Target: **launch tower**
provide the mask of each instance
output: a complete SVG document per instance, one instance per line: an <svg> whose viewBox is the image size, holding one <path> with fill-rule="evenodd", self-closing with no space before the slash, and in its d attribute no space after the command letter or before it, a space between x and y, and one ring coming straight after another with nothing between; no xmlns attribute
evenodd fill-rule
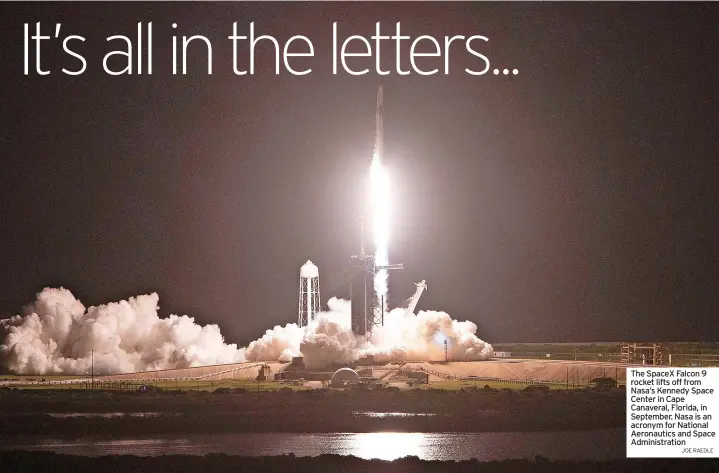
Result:
<svg viewBox="0 0 719 473"><path fill-rule="evenodd" d="M351 327L354 334L366 335L372 331L374 327L383 326L386 303L384 296L378 297L374 289L374 281L377 271L385 271L403 269L403 264L389 264L377 265L374 256L365 252L364 241L364 221L362 217L360 235L360 250L359 254L351 256L351 265L355 268L354 275L350 285L351 313ZM380 159L383 155L383 95L382 86L380 85L377 92L376 117L376 127L374 155Z"/></svg>

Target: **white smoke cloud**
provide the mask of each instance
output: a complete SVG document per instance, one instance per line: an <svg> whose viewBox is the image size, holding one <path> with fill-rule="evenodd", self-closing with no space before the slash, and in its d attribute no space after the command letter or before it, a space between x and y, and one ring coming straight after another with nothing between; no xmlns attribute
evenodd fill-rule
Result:
<svg viewBox="0 0 719 473"><path fill-rule="evenodd" d="M352 333L350 323L350 301L339 299L333 297L328 302L329 311L317 314L314 321L307 326L301 343L300 350L304 358L304 362L307 367L320 367L329 363L349 363L359 358L367 347L366 342L362 337L357 337Z"/></svg>
<svg viewBox="0 0 719 473"><path fill-rule="evenodd" d="M26 310L27 314L0 321L0 326L5 335L0 351L5 366L13 372L42 374L51 373L89 374L94 351L94 370L99 373L112 373L185 367L245 361L244 349L238 349L235 344L225 344L218 326L213 324L202 326L197 325L192 317L175 315L162 319L157 314L159 297L156 293L134 297L128 300L87 308L66 289L47 288L38 294L36 302Z"/></svg>
<svg viewBox="0 0 719 473"><path fill-rule="evenodd" d="M447 340L448 355L454 360L471 361L489 359L493 353L491 345L478 338L475 334L478 327L470 321L461 322L454 320L446 313L433 311L421 311L417 314L407 314L404 308L396 308L386 314L384 326L375 328L369 338L354 335L350 328L350 302L334 298L327 303L331 311L318 314L317 322L308 326L300 349L307 366L320 366L332 362L350 362L371 354L377 361L437 361L445 359L444 341Z"/></svg>
<svg viewBox="0 0 719 473"><path fill-rule="evenodd" d="M296 323L291 323L284 326L276 326L272 329L267 330L265 334L259 339L250 343L245 352L245 358L249 361L291 361L292 357L300 356L299 347L304 335L305 329L300 327Z"/></svg>
<svg viewBox="0 0 719 473"><path fill-rule="evenodd" d="M264 335L244 348L238 348L236 344L226 344L217 325L199 326L192 317L172 315L161 319L158 314L158 295L154 293L87 309L66 289L45 288L25 315L0 321L0 328L5 334L0 350L5 366L13 372L42 374L51 373L83 374L90 371L91 353L94 349L95 371L99 373L121 373L248 361L288 361L295 356L303 356L307 367L319 367L331 363L349 363L369 354L382 361L422 361L443 360L445 339L450 357L455 360L485 360L493 354L492 347L476 336L477 325L469 321L461 322L452 319L445 312L421 311L417 314L406 314L403 308L394 309L385 316L385 325L373 331L370 338L354 335L350 328L350 301L334 298L328 300L328 310L320 313L307 327L299 327L293 323L267 330Z"/></svg>

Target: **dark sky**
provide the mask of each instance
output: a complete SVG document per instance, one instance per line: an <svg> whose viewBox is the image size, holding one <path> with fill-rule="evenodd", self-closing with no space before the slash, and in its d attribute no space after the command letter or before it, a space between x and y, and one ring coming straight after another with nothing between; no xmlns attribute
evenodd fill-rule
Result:
<svg viewBox="0 0 719 473"><path fill-rule="evenodd" d="M298 267L309 257L320 266L321 286L328 286L357 250L358 228L351 223L361 212L373 143L375 87L381 83L385 89L386 159L395 190L390 259L408 268L391 276L390 291L395 304L412 294L413 282L426 279L429 287L418 308L444 310L456 318L475 321L480 337L490 342L521 341L716 340L719 215L719 81L719 4L599 3L322 4L126 3L5 4L1 22L0 77L0 301L3 313L16 313L45 286L66 286L88 306L151 291L160 293L160 313L188 313L203 323L219 323L228 341L245 343L260 336L266 328L297 320ZM490 42L476 45L494 67L519 69L518 76L469 76L462 69L483 66L460 47L450 54L450 75L331 75L331 34L333 21L340 21L340 36L372 34L376 20L389 33L397 20L409 36L485 35ZM244 33L255 20L258 31L283 39L298 33L310 36L316 57L298 62L314 69L308 76L274 75L272 49L260 48L255 76L232 75L230 34L233 20ZM110 76L102 72L102 57L110 50L104 38L117 33L135 37L137 21L154 22L154 75ZM62 23L61 35L80 34L88 40L74 45L89 61L86 73L73 77L60 72L79 65L57 42L45 41L42 66L52 74L23 76L23 23ZM214 43L213 75L206 75L201 50L191 50L188 74L172 76L169 63L173 21L179 34L204 34ZM389 68L395 51L389 43L381 50ZM348 296L348 287L323 296ZM409 47L401 50L407 68Z"/></svg>

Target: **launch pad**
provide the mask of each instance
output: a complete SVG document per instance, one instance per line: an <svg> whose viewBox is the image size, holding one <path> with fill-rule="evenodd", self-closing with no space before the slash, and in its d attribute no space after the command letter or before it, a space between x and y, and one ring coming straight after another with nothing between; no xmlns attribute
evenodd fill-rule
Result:
<svg viewBox="0 0 719 473"><path fill-rule="evenodd" d="M361 251L360 254L351 256L351 265L356 269L355 274L350 283L351 319L351 328L354 334L367 335L375 327L384 325L384 319L386 302L383 296L378 296L374 288L374 281L376 273L381 270L395 270L404 269L403 264L396 264L377 266L374 261L374 256Z"/></svg>

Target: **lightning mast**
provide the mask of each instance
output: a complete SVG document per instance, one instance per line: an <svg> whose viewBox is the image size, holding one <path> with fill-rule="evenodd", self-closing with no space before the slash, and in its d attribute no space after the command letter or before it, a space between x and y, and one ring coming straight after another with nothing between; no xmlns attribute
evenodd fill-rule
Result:
<svg viewBox="0 0 719 473"><path fill-rule="evenodd" d="M300 282L298 312L298 327L305 327L314 320L316 315L319 311L320 305L319 272L317 267L309 260L300 268Z"/></svg>

